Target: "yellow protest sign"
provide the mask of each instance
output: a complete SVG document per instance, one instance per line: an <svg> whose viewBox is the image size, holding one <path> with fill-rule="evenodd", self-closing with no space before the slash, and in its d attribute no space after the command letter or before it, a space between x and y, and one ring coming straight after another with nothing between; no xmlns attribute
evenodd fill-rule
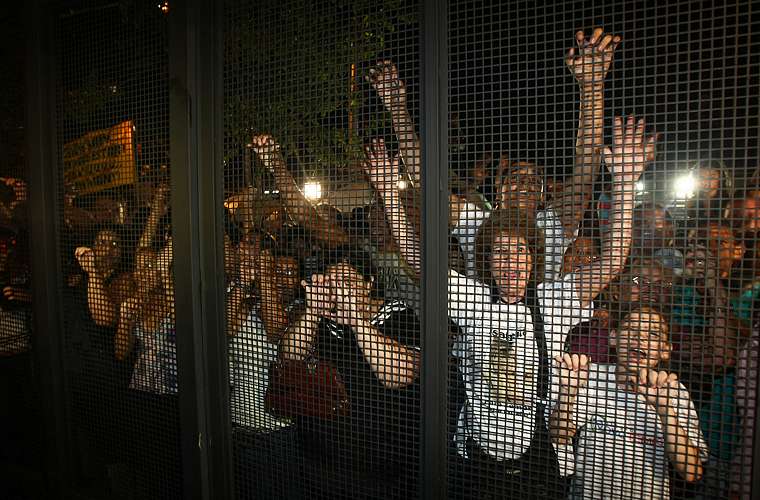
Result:
<svg viewBox="0 0 760 500"><path fill-rule="evenodd" d="M136 170L134 144L134 130L132 121L125 121L110 128L93 131L64 145L63 150L64 174L64 181L66 188L80 195L94 193L115 187L136 183Z"/></svg>

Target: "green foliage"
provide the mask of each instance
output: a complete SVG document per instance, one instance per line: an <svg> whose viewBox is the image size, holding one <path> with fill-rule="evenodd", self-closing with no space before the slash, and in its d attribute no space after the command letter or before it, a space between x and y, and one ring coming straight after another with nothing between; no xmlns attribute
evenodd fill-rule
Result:
<svg viewBox="0 0 760 500"><path fill-rule="evenodd" d="M382 55L387 39L400 27L414 22L414 17L403 11L401 0L335 0L318 3L288 0L268 0L259 3L254 14L246 19L239 19L228 35L226 55L227 84L251 90L250 94L227 99L225 123L234 147L239 147L249 141L252 133L270 133L278 140L287 154L296 155L301 165L309 165L318 170L320 165L339 168L353 164L362 157L361 140L352 129L349 116L355 116L362 105L366 93L352 84L351 65L365 67ZM370 126L382 127L386 118L371 121ZM364 75L356 74L353 81L360 82Z"/></svg>

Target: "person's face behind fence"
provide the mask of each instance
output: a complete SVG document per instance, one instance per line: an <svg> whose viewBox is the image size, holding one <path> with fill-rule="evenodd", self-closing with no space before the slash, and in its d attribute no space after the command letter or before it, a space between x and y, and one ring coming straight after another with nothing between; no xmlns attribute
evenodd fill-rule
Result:
<svg viewBox="0 0 760 500"><path fill-rule="evenodd" d="M592 238L584 237L579 237L568 247L563 259L562 274L568 274L581 267L592 263L598 260L599 256Z"/></svg>
<svg viewBox="0 0 760 500"><path fill-rule="evenodd" d="M650 304L668 308L672 303L672 290L673 284L672 279L661 267L653 264L634 265L632 269L620 277L618 287L619 301L623 304Z"/></svg>
<svg viewBox="0 0 760 500"><path fill-rule="evenodd" d="M699 175L699 188L704 198L709 199L715 198L719 193L721 185L721 177L722 175L720 170L713 168L705 168L700 170Z"/></svg>
<svg viewBox="0 0 760 500"><path fill-rule="evenodd" d="M329 279L331 291L331 299L335 305L336 320L342 324L353 324L356 320L369 319L370 303L370 294L372 286L372 279L368 280L356 269L347 263L340 263L329 266L326 273Z"/></svg>
<svg viewBox="0 0 760 500"><path fill-rule="evenodd" d="M141 294L146 294L151 292L159 286L160 282L160 274L158 270L157 254L153 251L148 249L143 248L138 250L135 259L135 263L134 278L138 289Z"/></svg>
<svg viewBox="0 0 760 500"><path fill-rule="evenodd" d="M279 291L285 303L289 303L295 296L300 286L299 265L297 258L286 256L279 256L275 258L275 268L276 280Z"/></svg>
<svg viewBox="0 0 760 500"><path fill-rule="evenodd" d="M756 231L760 230L760 191L754 191L748 195L745 199L736 204L740 209L738 215L742 220L744 229L748 231Z"/></svg>
<svg viewBox="0 0 760 500"><path fill-rule="evenodd" d="M645 309L632 312L622 320L618 328L613 331L611 337L611 346L616 347L617 364L627 372L635 372L643 368L654 368L661 362L669 359L671 347L668 338L668 329L663 316L653 310Z"/></svg>
<svg viewBox="0 0 760 500"><path fill-rule="evenodd" d="M717 257L719 273L722 278L726 278L730 275L733 265L742 259L745 251L744 245L736 240L730 228L715 224L708 229L707 238L707 248Z"/></svg>
<svg viewBox="0 0 760 500"><path fill-rule="evenodd" d="M530 278L533 262L533 258L528 243L524 238L501 232L496 235L493 242L491 260L491 274L501 297L509 303L518 302L524 298Z"/></svg>
<svg viewBox="0 0 760 500"><path fill-rule="evenodd" d="M516 208L528 213L535 213L542 199L543 193L543 182L541 176L537 174L533 164L525 162L519 162L510 166L503 180L501 188L501 206L504 208Z"/></svg>
<svg viewBox="0 0 760 500"><path fill-rule="evenodd" d="M633 249L640 253L649 253L667 247L674 236L674 228L672 223L669 219L665 210L660 207L648 207L636 211L634 219L633 242Z"/></svg>
<svg viewBox="0 0 760 500"><path fill-rule="evenodd" d="M117 267L121 258L121 248L119 238L114 231L104 230L98 233L93 244L93 251L97 268L103 272L111 272Z"/></svg>

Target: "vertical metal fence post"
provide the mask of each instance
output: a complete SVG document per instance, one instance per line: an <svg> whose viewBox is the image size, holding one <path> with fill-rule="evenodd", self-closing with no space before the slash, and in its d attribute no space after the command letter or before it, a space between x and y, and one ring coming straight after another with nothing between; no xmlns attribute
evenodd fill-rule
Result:
<svg viewBox="0 0 760 500"><path fill-rule="evenodd" d="M755 419L753 436L752 465L752 474L751 478L747 478L751 481L751 498L756 499L760 498L760 419L760 413L755 409ZM759 400L760 402L760 371L754 375L757 377L757 383L754 403L756 406ZM753 402L751 399L750 404Z"/></svg>
<svg viewBox="0 0 760 500"><path fill-rule="evenodd" d="M446 497L446 461L448 346L447 295L448 242L448 111L447 84L448 62L447 29L447 1L425 0L423 5L422 38L422 86L423 106L421 136L422 140L422 186L423 190L422 231L423 272L422 277L422 337L423 341L422 396L422 498L439 499Z"/></svg>
<svg viewBox="0 0 760 500"><path fill-rule="evenodd" d="M40 410L44 425L44 441L47 445L45 470L48 476L48 490L51 497L66 498L68 471L67 464L72 463L67 458L69 438L65 415L65 392L63 372L61 314L58 296L58 278L60 274L57 247L57 157L56 153L55 60L52 44L54 26L51 7L47 1L29 1L26 9L27 37L26 60L26 129L29 205L34 208L29 210L30 258L32 273L33 317L33 347L36 381L39 397Z"/></svg>
<svg viewBox="0 0 760 500"><path fill-rule="evenodd" d="M226 339L224 331L224 283L221 210L222 190L222 31L221 2L199 0L173 6L170 30L170 102L173 230L175 251L176 317L183 459L184 498L207 498L222 499L231 497L228 398L226 351Z"/></svg>

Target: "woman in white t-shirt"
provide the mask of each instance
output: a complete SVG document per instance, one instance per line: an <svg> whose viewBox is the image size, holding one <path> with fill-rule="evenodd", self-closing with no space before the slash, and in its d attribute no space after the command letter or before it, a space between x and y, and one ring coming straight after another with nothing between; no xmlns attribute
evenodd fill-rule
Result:
<svg viewBox="0 0 760 500"><path fill-rule="evenodd" d="M151 249L143 247L136 251L134 276L137 294L121 304L117 331L114 339L116 360L124 360L134 348L136 352L136 359L131 378L130 389L155 394L177 394L176 348L173 313L174 303L174 288L170 268L173 257L172 242L170 239L160 254Z"/></svg>
<svg viewBox="0 0 760 500"><path fill-rule="evenodd" d="M463 330L453 353L459 358L467 395L459 420L456 438L459 453L475 465L475 472L499 479L495 481L475 481L471 488L473 495L500 495L518 492L532 497L555 497L560 486L553 479L556 462L548 446L542 407L551 396L546 389L548 377L546 357L561 353L568 333L573 326L591 315L590 304L623 267L630 245L635 183L653 158L656 136L644 137L645 121L629 118L625 127L621 118L615 120L614 149L605 148L605 161L612 175L614 184L610 228L605 237L600 260L576 270L559 281L536 284L543 240L531 219L514 212L500 211L492 213L479 229L476 244L476 261L480 264L482 281L449 270L448 300L450 318ZM369 152L368 173L373 184L382 196L388 220L406 260L415 268L420 269L419 244L401 206L397 185L386 173L397 171L397 159L390 159L382 143L376 142Z"/></svg>
<svg viewBox="0 0 760 500"><path fill-rule="evenodd" d="M668 338L668 323L664 316L648 306L630 312L612 333L611 343L616 347L617 364L590 364L586 355L578 354L555 356L556 370L555 386L559 396L549 419L551 436L558 450L561 468L567 473L574 472L570 493L571 499L669 499L668 461L677 473L688 482L699 481L703 470L702 463L708 459L708 450L700 429L698 416L688 392L675 373L659 370L658 364L669 359L671 347Z"/></svg>

